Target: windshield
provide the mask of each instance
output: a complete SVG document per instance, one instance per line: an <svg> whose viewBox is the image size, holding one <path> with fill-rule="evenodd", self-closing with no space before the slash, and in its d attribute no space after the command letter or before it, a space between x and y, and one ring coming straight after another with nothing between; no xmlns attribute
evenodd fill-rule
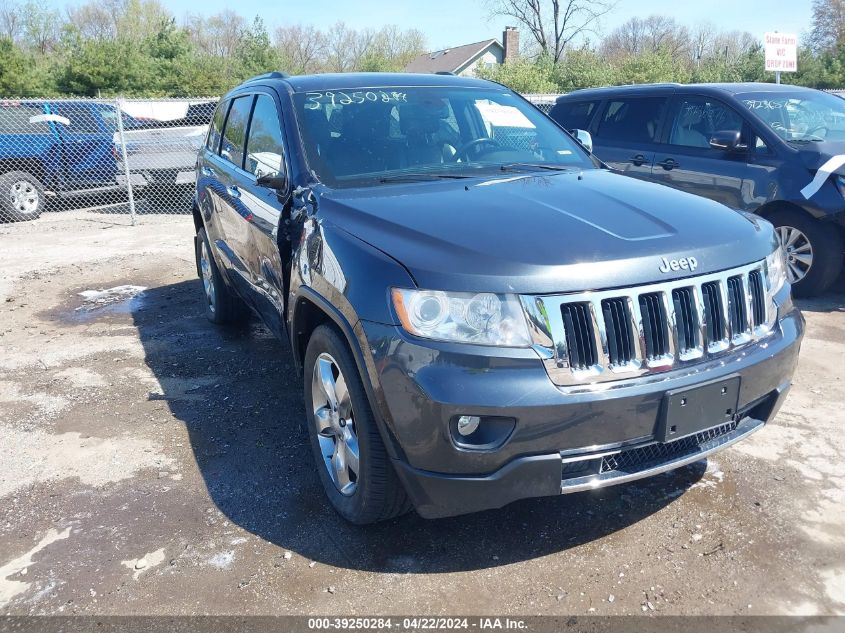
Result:
<svg viewBox="0 0 845 633"><path fill-rule="evenodd" d="M792 93L752 93L736 95L750 111L773 129L780 137L789 142L807 142L831 140L837 141L845 140L845 100L837 96L819 91L808 90Z"/></svg>
<svg viewBox="0 0 845 633"><path fill-rule="evenodd" d="M309 164L323 182L335 187L371 185L389 182L479 176L506 171L552 171L594 167L592 160L573 140L544 115L511 92L449 87L379 87L294 94L295 108Z"/></svg>

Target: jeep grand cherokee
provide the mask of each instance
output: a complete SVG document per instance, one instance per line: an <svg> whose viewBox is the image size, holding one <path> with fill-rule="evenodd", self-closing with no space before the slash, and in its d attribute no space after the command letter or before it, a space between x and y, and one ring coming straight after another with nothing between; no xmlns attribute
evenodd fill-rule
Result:
<svg viewBox="0 0 845 633"><path fill-rule="evenodd" d="M613 174L556 124L512 91L488 81L437 75L350 74L291 77L274 72L245 82L221 99L199 159L195 208L197 270L203 282L207 315L215 324L241 321L252 308L276 335L288 341L303 378L310 444L325 493L336 510L351 522L367 524L414 508L423 517L440 517L499 507L521 498L576 492L633 480L689 464L748 436L772 419L784 399L796 364L804 322L791 301L782 251L770 223L706 199Z"/></svg>

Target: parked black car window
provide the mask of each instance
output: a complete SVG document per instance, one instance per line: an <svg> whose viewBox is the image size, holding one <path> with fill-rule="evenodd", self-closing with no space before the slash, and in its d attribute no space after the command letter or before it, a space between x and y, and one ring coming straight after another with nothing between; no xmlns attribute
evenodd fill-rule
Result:
<svg viewBox="0 0 845 633"><path fill-rule="evenodd" d="M606 141L619 141L637 143L654 142L658 132L658 127L668 99L660 97L650 97L648 98L634 98L613 100L608 103L597 136Z"/></svg>
<svg viewBox="0 0 845 633"><path fill-rule="evenodd" d="M715 132L724 131L743 131L743 120L736 111L720 102L701 97L689 97L681 101L675 116L669 137L669 143L673 145L698 148L710 148L709 141Z"/></svg>
<svg viewBox="0 0 845 633"><path fill-rule="evenodd" d="M550 114L551 118L559 122L568 129L588 129L591 120L599 103L598 101L566 102L565 101L555 105Z"/></svg>
<svg viewBox="0 0 845 633"><path fill-rule="evenodd" d="M230 102L227 100L221 102L215 111L210 127L206 143L207 149L216 154L219 148L224 123Z"/></svg>
<svg viewBox="0 0 845 633"><path fill-rule="evenodd" d="M281 127L277 109L274 101L270 96L260 93L257 97L249 130L245 169L257 177L266 176L277 176L282 170L282 163L284 154Z"/></svg>
<svg viewBox="0 0 845 633"><path fill-rule="evenodd" d="M253 94L234 99L228 114L222 136L222 141L220 151L220 156L238 167L242 167L243 163L248 119L253 101Z"/></svg>

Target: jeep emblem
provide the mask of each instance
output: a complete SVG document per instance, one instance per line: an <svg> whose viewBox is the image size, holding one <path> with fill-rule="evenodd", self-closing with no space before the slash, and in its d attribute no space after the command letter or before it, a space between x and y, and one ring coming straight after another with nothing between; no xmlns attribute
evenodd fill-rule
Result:
<svg viewBox="0 0 845 633"><path fill-rule="evenodd" d="M666 273L673 271L684 270L695 271L698 265L697 259L694 257L687 257L669 260L665 257L661 257L661 265L659 268L659 272Z"/></svg>

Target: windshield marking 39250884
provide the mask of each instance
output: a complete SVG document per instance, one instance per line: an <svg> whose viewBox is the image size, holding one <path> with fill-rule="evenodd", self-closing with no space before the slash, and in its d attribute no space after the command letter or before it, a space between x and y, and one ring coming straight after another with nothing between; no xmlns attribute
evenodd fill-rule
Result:
<svg viewBox="0 0 845 633"><path fill-rule="evenodd" d="M535 108L511 92L503 89L484 89L448 86L420 87L403 86L303 92L294 95L294 104L309 166L322 182L334 187L372 186L389 183L489 176L504 171L553 171L594 168L593 160L570 136Z"/></svg>

